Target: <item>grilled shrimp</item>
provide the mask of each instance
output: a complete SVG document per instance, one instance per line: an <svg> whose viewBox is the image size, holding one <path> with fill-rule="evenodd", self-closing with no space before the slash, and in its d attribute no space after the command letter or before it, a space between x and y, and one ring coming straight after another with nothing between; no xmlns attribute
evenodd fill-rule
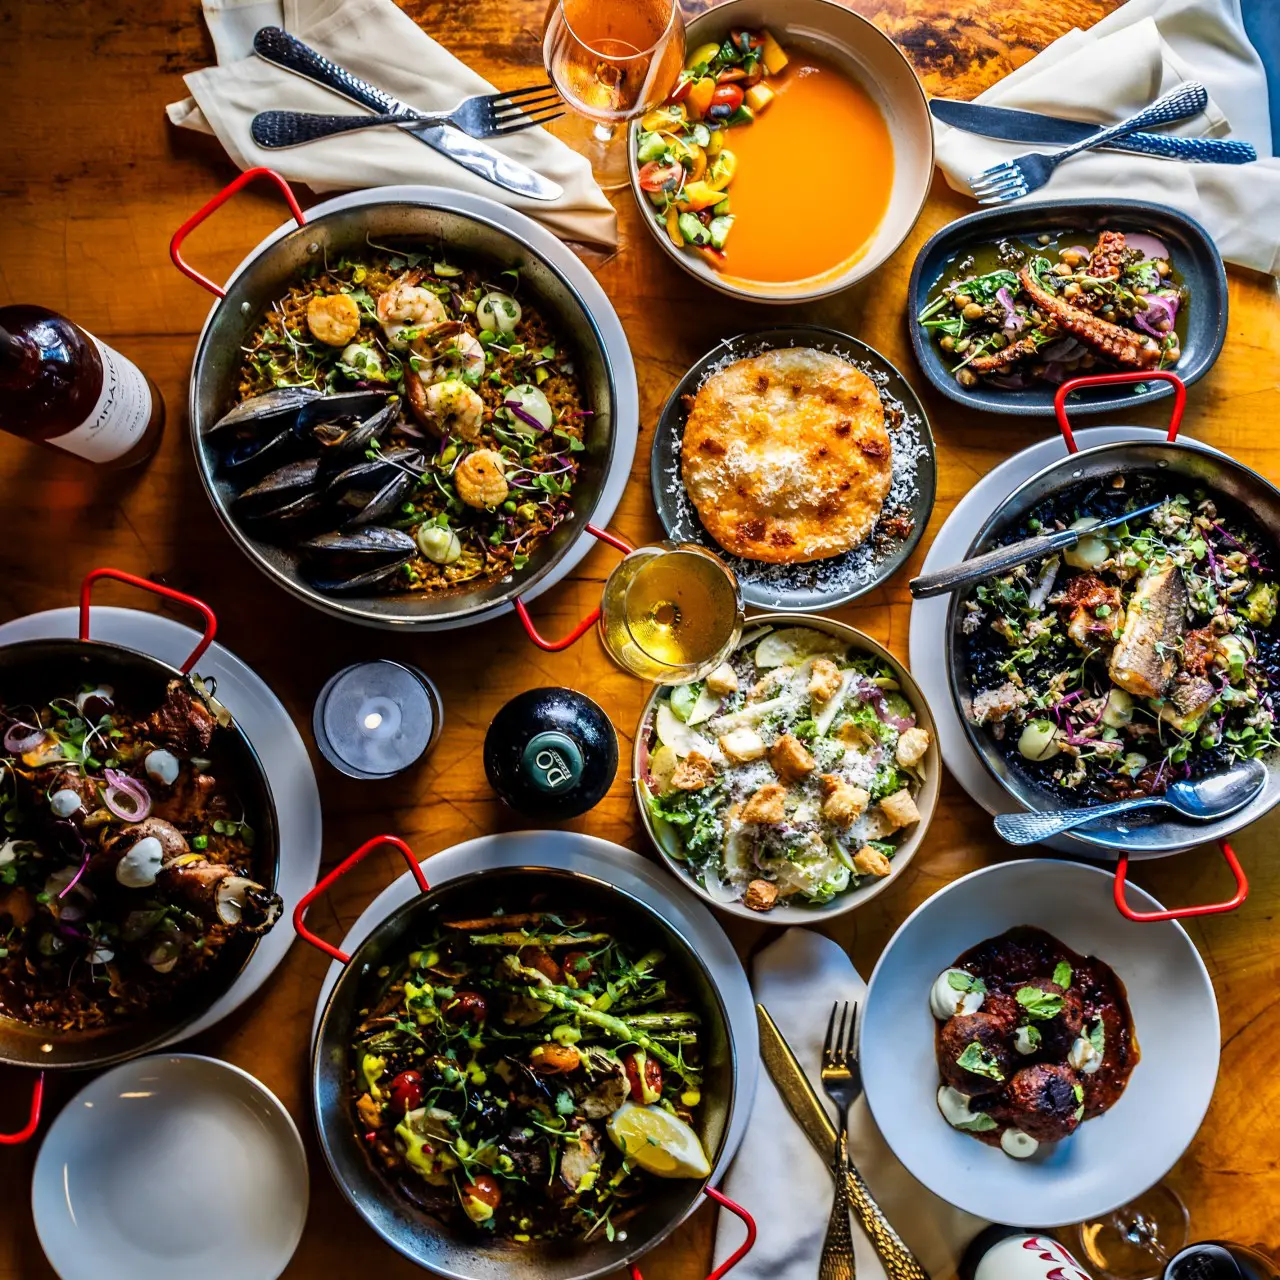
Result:
<svg viewBox="0 0 1280 1280"><path fill-rule="evenodd" d="M439 434L455 433L468 442L474 442L479 438L483 415L484 402L477 392L458 379L448 379L428 387L425 394L427 412L433 421L425 423Z"/></svg>
<svg viewBox="0 0 1280 1280"><path fill-rule="evenodd" d="M420 379L428 383L467 377L478 380L485 370L485 350L478 340L458 321L446 321L419 332L415 337L412 346L414 357L413 365Z"/></svg>
<svg viewBox="0 0 1280 1280"><path fill-rule="evenodd" d="M353 298L346 294L312 296L306 308L306 320L311 333L321 342L334 347L344 347L354 339L360 329L361 321L359 309Z"/></svg>
<svg viewBox="0 0 1280 1280"><path fill-rule="evenodd" d="M1161 358L1161 348L1155 340L1106 321L1081 309L1074 307L1045 288L1030 269L1024 266L1018 274L1023 287L1034 303L1063 329L1107 358L1119 365L1131 368L1144 369L1155 365Z"/></svg>
<svg viewBox="0 0 1280 1280"><path fill-rule="evenodd" d="M421 274L411 271L401 275L393 285L378 297L376 305L377 316L389 343L396 347L406 347L413 335L404 336L404 332L425 325L436 324L447 320L447 313L441 301L434 293L418 284Z"/></svg>
<svg viewBox="0 0 1280 1280"><path fill-rule="evenodd" d="M494 450L482 449L471 453L461 461L452 475L459 499L467 505L478 508L491 508L503 502L508 496L509 488L505 478L505 463L501 455Z"/></svg>

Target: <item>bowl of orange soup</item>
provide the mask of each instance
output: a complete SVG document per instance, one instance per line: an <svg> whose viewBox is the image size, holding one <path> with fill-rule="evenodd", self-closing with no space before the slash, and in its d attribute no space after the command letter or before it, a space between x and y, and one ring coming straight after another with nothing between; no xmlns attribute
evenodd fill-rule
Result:
<svg viewBox="0 0 1280 1280"><path fill-rule="evenodd" d="M792 302L817 298L846 288L879 267L906 238L924 205L933 172L933 141L926 97L909 63L893 41L867 20L831 0L727 0L687 24L685 70L667 102L631 125L629 144L632 187L651 232L684 268L722 292L763 301Z"/></svg>

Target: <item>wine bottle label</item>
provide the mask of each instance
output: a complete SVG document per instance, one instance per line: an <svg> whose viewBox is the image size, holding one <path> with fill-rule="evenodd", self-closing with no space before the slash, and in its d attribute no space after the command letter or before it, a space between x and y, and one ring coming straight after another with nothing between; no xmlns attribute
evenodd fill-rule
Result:
<svg viewBox="0 0 1280 1280"><path fill-rule="evenodd" d="M110 462L124 455L143 436L154 409L152 393L144 375L132 362L87 333L99 353L103 371L103 382L99 397L92 411L79 426L64 434L50 439L49 443L91 462Z"/></svg>

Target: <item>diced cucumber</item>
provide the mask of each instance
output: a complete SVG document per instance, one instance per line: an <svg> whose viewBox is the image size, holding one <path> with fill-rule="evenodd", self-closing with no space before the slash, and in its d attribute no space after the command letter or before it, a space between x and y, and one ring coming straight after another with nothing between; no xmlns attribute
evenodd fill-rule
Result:
<svg viewBox="0 0 1280 1280"><path fill-rule="evenodd" d="M681 235L687 244L706 245L710 243L710 233L698 218L691 213L686 212L679 215L677 224Z"/></svg>
<svg viewBox="0 0 1280 1280"><path fill-rule="evenodd" d="M641 165L659 159L667 152L667 143L661 134L654 132L641 132L638 137L637 152L637 157Z"/></svg>
<svg viewBox="0 0 1280 1280"><path fill-rule="evenodd" d="M713 217L709 229L711 243L714 248L723 249L734 221L733 215Z"/></svg>
<svg viewBox="0 0 1280 1280"><path fill-rule="evenodd" d="M690 714L697 701L702 685L695 683L678 686L673 689L670 698L671 709L677 718L682 722L689 723Z"/></svg>
<svg viewBox="0 0 1280 1280"><path fill-rule="evenodd" d="M726 124L730 127L743 124L752 123L755 119L755 112L744 103L727 119Z"/></svg>
<svg viewBox="0 0 1280 1280"><path fill-rule="evenodd" d="M727 195L723 200L713 207L712 213L717 216L727 216L730 212L730 199Z"/></svg>

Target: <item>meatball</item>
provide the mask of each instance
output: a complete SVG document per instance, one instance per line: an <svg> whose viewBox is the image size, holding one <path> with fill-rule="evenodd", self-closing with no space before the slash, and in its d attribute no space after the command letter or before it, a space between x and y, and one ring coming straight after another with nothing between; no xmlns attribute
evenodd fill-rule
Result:
<svg viewBox="0 0 1280 1280"><path fill-rule="evenodd" d="M989 992L985 995L981 1012L999 1020L1010 1035L1015 1031L1023 1011L1013 996L998 992Z"/></svg>
<svg viewBox="0 0 1280 1280"><path fill-rule="evenodd" d="M1078 1074L1067 1066L1040 1064L1020 1069L1010 1081L998 1113L999 1117L1041 1142L1056 1141L1069 1135L1078 1127L1082 1088Z"/></svg>
<svg viewBox="0 0 1280 1280"><path fill-rule="evenodd" d="M1041 1020L1029 1019L1040 1033L1043 1055L1051 1059L1064 1060L1069 1052L1075 1040L1081 1033L1084 1021L1083 1005L1079 993L1072 989L1066 990L1049 980L1032 979L1021 986L1035 988L1051 995L1062 995L1064 1004L1060 1013L1051 1018Z"/></svg>
<svg viewBox="0 0 1280 1280"><path fill-rule="evenodd" d="M938 1054L940 1073L944 1081L966 1095L975 1096L999 1092L1012 1073L1012 1049L1009 1036L1010 1027L1002 1017L982 1012L968 1015L957 1014L947 1021L939 1033ZM990 1074L972 1071L960 1065L958 1061L975 1041L979 1047L983 1061L992 1069Z"/></svg>

